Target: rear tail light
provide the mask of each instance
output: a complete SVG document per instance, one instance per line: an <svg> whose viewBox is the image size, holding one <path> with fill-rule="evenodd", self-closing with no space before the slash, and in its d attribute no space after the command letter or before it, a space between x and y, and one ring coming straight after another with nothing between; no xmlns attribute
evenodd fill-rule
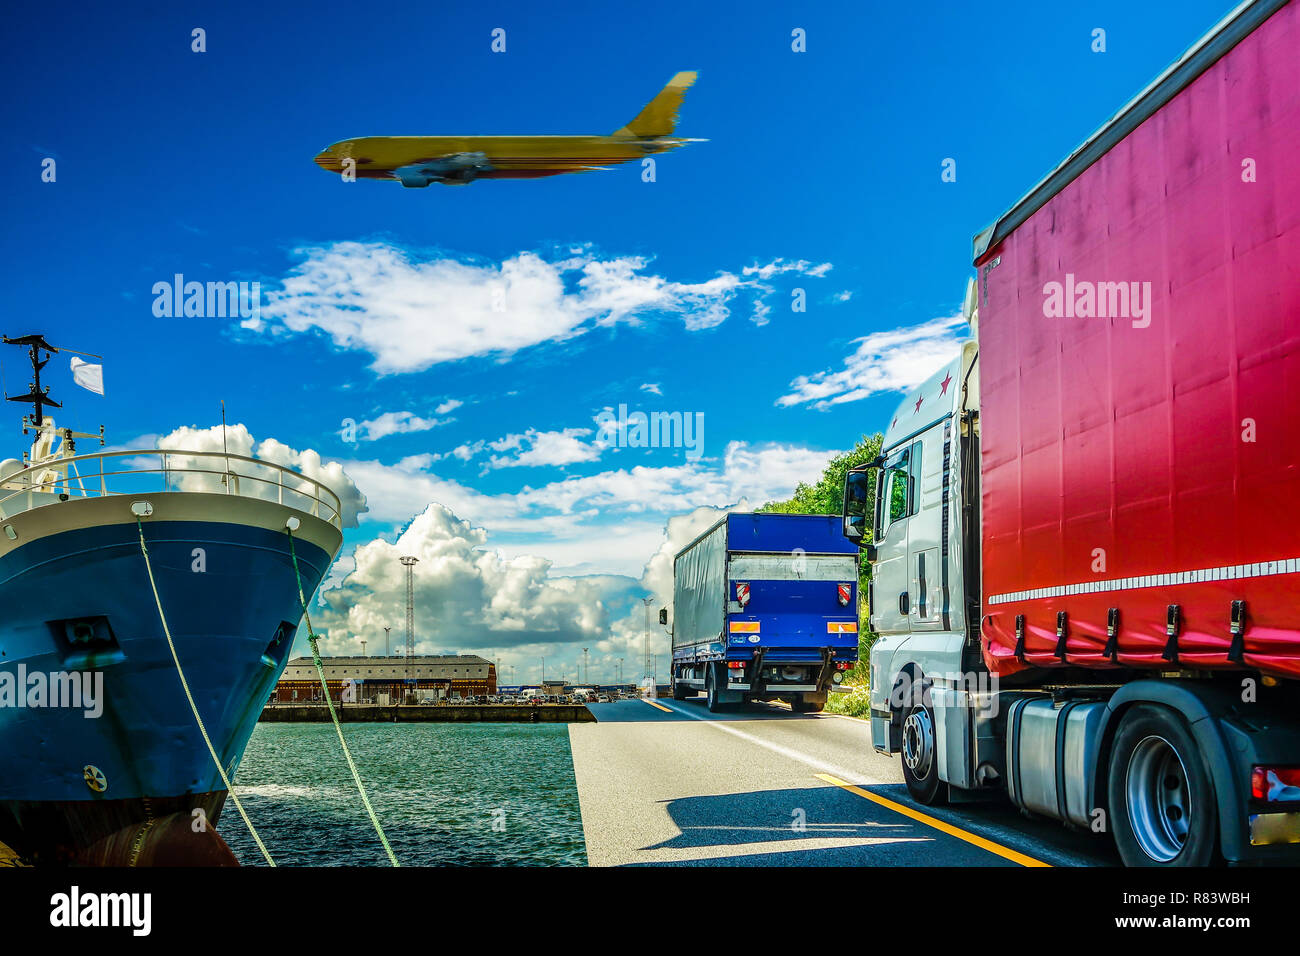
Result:
<svg viewBox="0 0 1300 956"><path fill-rule="evenodd" d="M727 666L731 669L742 669L746 666L744 661L729 661Z"/></svg>
<svg viewBox="0 0 1300 956"><path fill-rule="evenodd" d="M847 670L853 667L853 661L836 661L835 666L837 670Z"/></svg>
<svg viewBox="0 0 1300 956"><path fill-rule="evenodd" d="M1257 766L1252 769L1251 781L1252 797L1257 800L1267 802L1300 802L1300 767L1287 767Z"/></svg>

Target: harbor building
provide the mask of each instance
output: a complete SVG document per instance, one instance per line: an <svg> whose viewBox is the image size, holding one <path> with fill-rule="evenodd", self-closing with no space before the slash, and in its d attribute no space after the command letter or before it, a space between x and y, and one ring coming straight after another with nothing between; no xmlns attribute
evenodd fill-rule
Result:
<svg viewBox="0 0 1300 956"><path fill-rule="evenodd" d="M379 703L402 700L408 690L420 698L454 698L497 694L497 672L493 662L476 655L415 656L411 662L412 688L407 685L407 662L404 656L328 657L322 659L327 685L334 700L339 702L346 680L356 683L355 700ZM270 700L276 703L309 702L323 700L319 679L314 662L309 656L289 660Z"/></svg>

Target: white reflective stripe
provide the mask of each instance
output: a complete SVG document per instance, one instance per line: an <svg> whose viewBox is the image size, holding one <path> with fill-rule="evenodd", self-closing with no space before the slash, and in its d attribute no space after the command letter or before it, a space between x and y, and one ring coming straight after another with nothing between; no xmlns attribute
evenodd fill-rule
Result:
<svg viewBox="0 0 1300 956"><path fill-rule="evenodd" d="M753 580L797 580L832 581L850 583L857 578L857 556L852 554L842 555L785 554L777 555L738 555L730 557L729 571L732 582L743 582Z"/></svg>
<svg viewBox="0 0 1300 956"><path fill-rule="evenodd" d="M1180 572L1095 581L1012 592L988 596L986 603L992 605L1081 594L1129 590L1228 580L1237 580L1285 574L1300 573L1300 558L1288 559L1192 570Z"/></svg>

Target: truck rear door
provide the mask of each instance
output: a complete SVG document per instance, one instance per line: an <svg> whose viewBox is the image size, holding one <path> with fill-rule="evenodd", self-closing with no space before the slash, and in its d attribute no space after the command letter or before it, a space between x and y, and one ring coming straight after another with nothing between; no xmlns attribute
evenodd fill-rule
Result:
<svg viewBox="0 0 1300 956"><path fill-rule="evenodd" d="M788 659L820 659L821 648L857 651L857 556L853 554L757 554L733 553L729 562L729 646L763 648L768 661L779 659L776 649L798 652Z"/></svg>

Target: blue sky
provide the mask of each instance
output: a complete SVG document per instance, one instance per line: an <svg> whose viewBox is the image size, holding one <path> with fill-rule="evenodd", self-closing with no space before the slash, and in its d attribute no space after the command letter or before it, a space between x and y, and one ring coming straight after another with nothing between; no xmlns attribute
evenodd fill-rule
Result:
<svg viewBox="0 0 1300 956"><path fill-rule="evenodd" d="M2 154L7 335L42 330L52 342L105 355L106 398L74 391L62 368L51 379L73 425L106 425L111 442L149 443L180 428L208 429L219 421L219 399L250 435L339 463L371 505L349 535L323 618L336 651L393 614L392 541L429 556L422 648L487 652L523 667L546 649L561 660L598 647L603 667L640 647L640 596L664 596L661 559L719 508L786 495L797 478L815 479L826 456L884 425L902 390L926 374L961 332L952 324L970 268L970 239L1228 10L1225 0L1076 5L824 3L488 4L369 8L353 3L112 4L74 13L28 4L7 14L0 64L6 88ZM408 190L382 182L343 183L311 162L328 143L363 135L607 133L625 124L677 70L699 70L677 132L708 139L661 158L651 184L636 165L555 179ZM155 318L152 286L178 273L200 281L260 281L265 312L259 328L222 318ZM703 457L689 461L683 449L600 448L594 417L617 406L704 415ZM473 327L473 297L520 274L503 319ZM340 286L361 305L361 326L346 334L328 299ZM25 385L18 353L4 357L7 390ZM350 444L342 431L347 420L376 423ZM419 427L369 440L393 420ZM192 28L205 29L207 52L191 52ZM506 53L490 52L495 27L506 29ZM792 29L806 30L807 52L791 51ZM791 312L793 289L806 290L807 312ZM352 566L355 548L371 549L368 570ZM1106 30L1106 52L1091 52L1093 29ZM56 182L41 182L43 159L56 160ZM940 181L944 159L956 160L956 182ZM449 510L410 524L434 500ZM499 563L474 569L485 551Z"/></svg>

